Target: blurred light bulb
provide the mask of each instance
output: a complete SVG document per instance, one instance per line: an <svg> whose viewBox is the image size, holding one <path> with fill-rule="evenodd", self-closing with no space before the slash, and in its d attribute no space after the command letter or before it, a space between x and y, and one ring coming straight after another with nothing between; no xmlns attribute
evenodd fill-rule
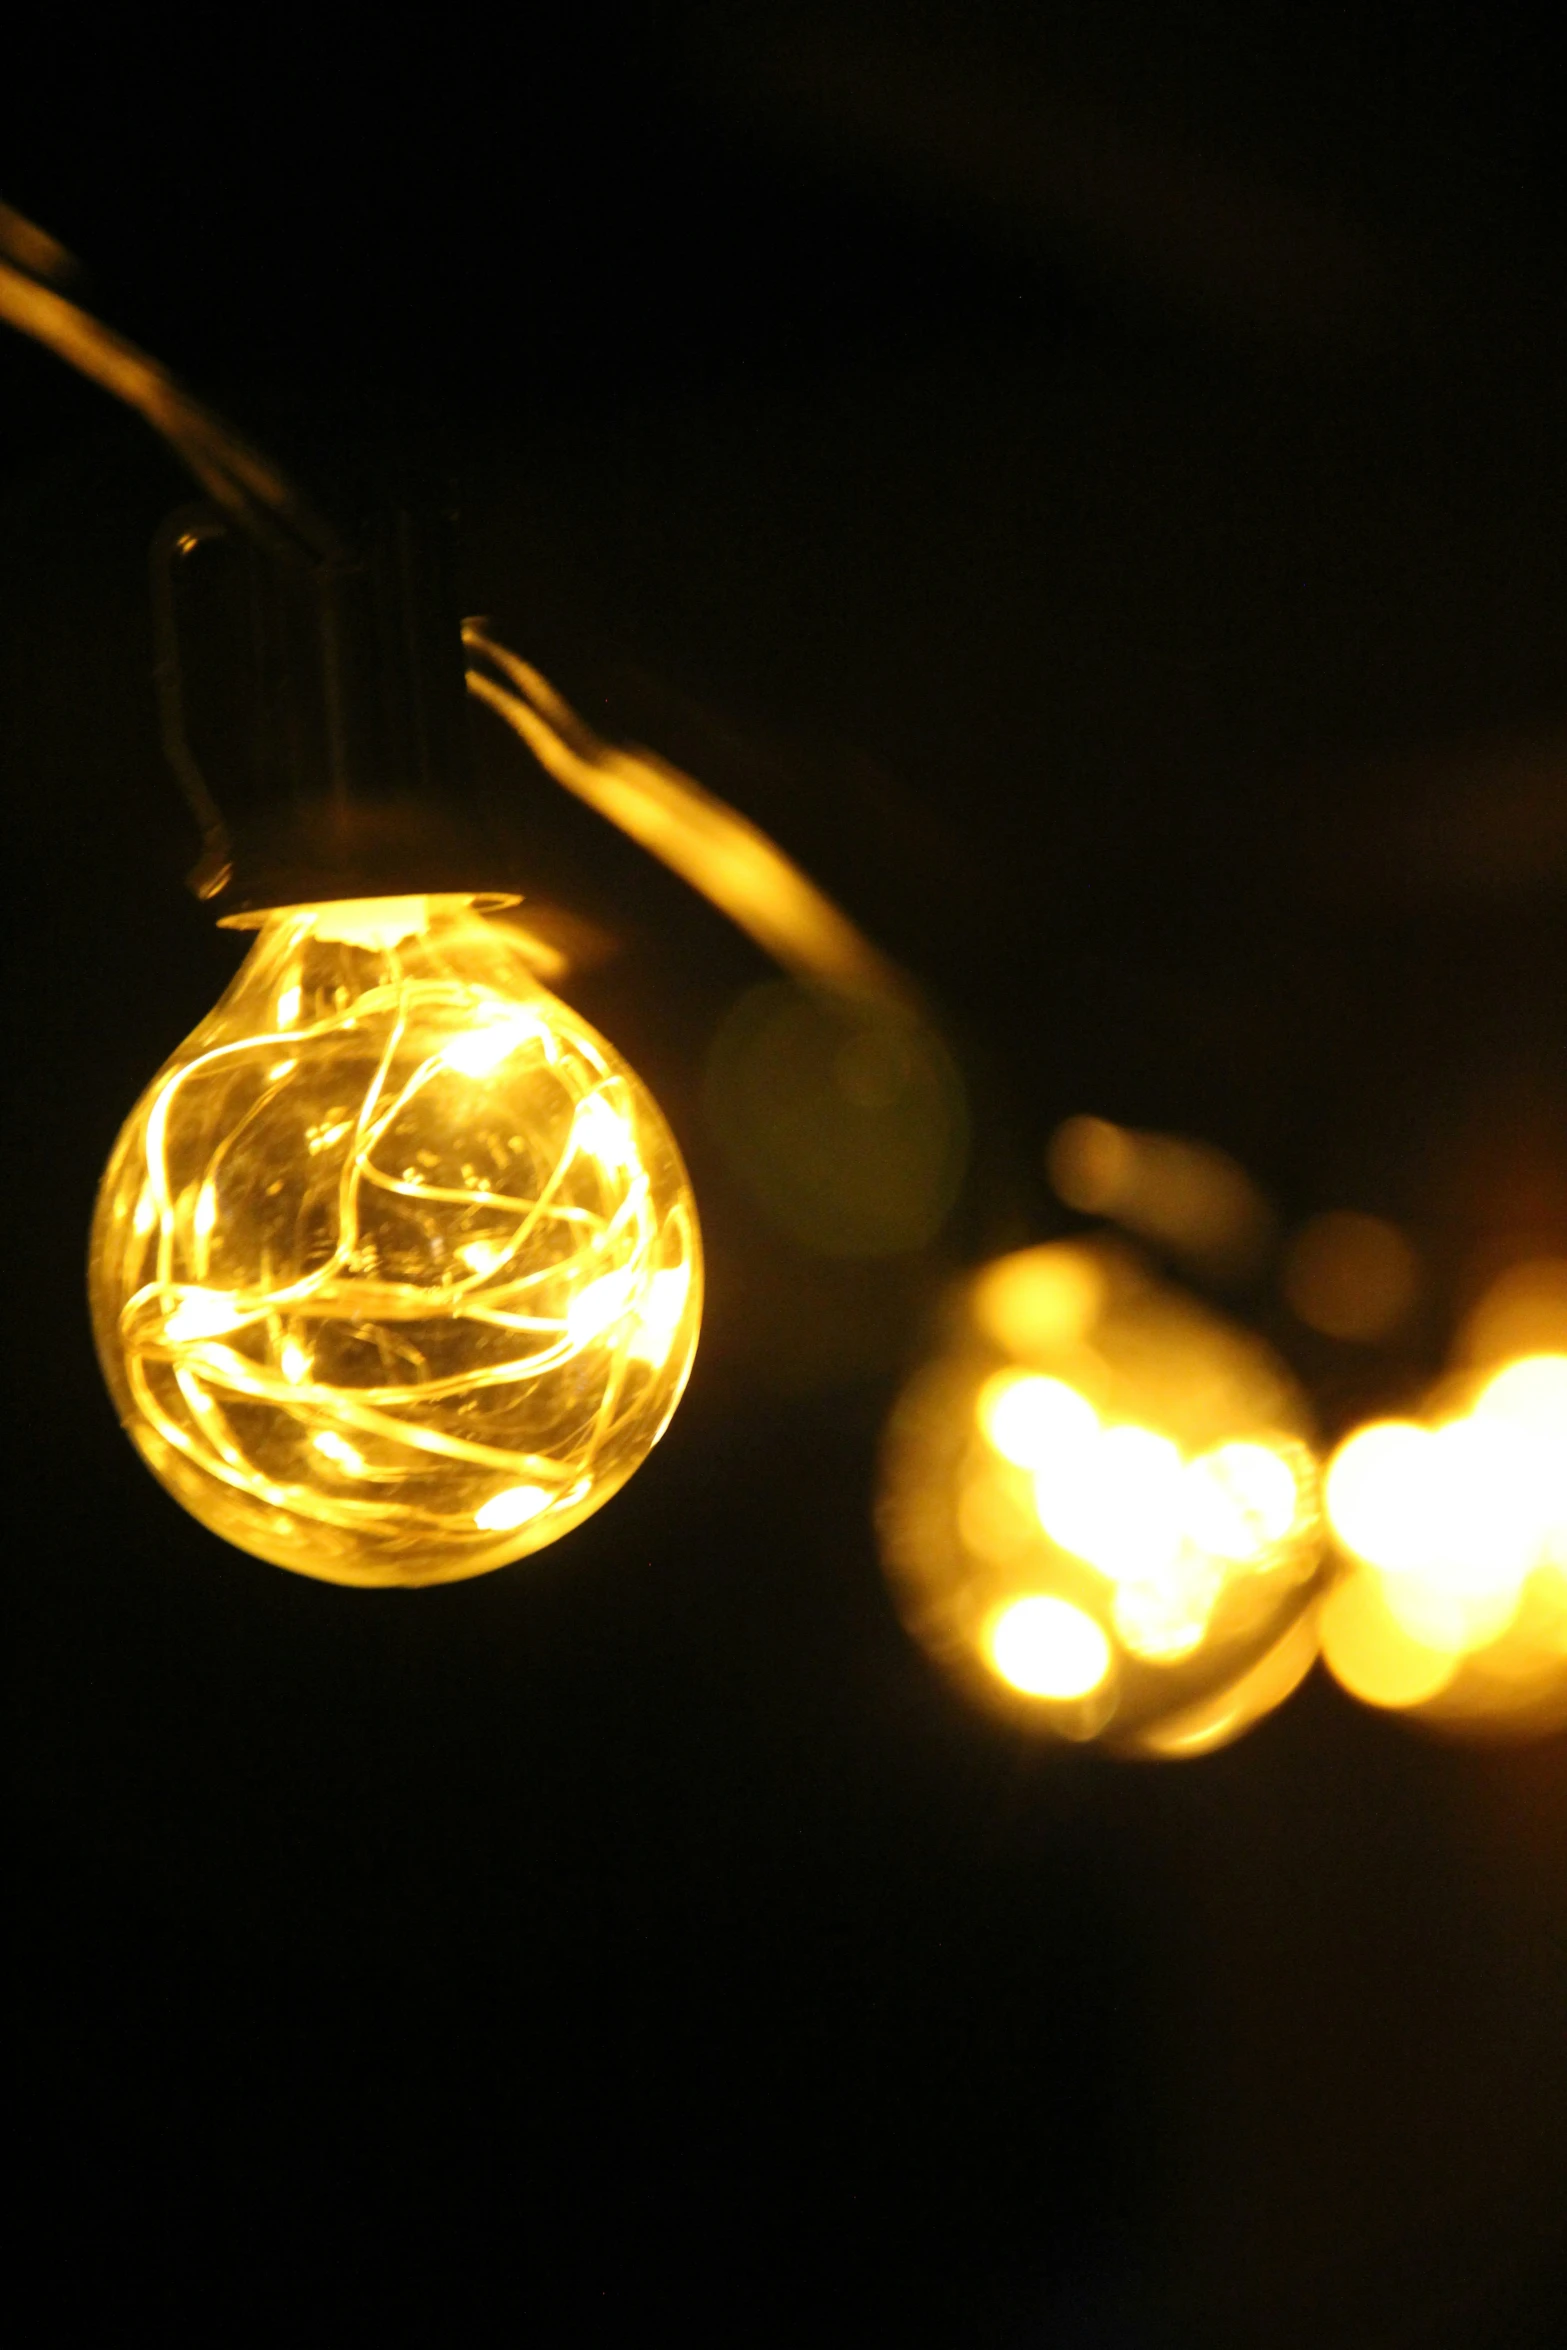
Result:
<svg viewBox="0 0 1567 2350"><path fill-rule="evenodd" d="M293 907L255 919L260 935L230 989L149 1086L122 1130L99 1190L89 1280L98 1351L123 1422L157 1477L206 1526L256 1556L329 1581L418 1585L478 1574L548 1544L602 1505L630 1476L665 1429L689 1374L701 1309L701 1251L694 1202L676 1146L651 1096L602 1038L539 985L515 938L464 898L414 898Z"/></svg>
<svg viewBox="0 0 1567 2350"><path fill-rule="evenodd" d="M979 1696L1061 1737L1103 1737L1132 1752L1179 1754L1202 1752L1236 1735L1288 1694L1315 1654L1311 1604L1319 1545L1316 1464L1300 1432L1300 1411L1283 1373L1262 1347L1149 1274L1120 1248L1075 1242L1020 1252L982 1268L958 1299L946 1348L911 1384L892 1418L884 1453L879 1530L896 1597L913 1632Z"/></svg>
<svg viewBox="0 0 1567 2350"><path fill-rule="evenodd" d="M1328 1517L1344 1557L1343 1571L1322 1612L1323 1654L1334 1675L1356 1697L1474 1733L1515 1735L1549 1731L1567 1717L1567 1353L1537 1352L1486 1366L1433 1397L1427 1421L1377 1423L1352 1432L1333 1458L1324 1487ZM1519 1282L1510 1275L1491 1321L1506 1336L1518 1329Z"/></svg>

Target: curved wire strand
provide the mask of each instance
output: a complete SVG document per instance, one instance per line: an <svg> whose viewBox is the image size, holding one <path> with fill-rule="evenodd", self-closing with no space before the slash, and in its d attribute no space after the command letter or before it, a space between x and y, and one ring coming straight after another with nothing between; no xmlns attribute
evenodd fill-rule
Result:
<svg viewBox="0 0 1567 2350"><path fill-rule="evenodd" d="M862 1000L912 1010L918 998L913 983L759 826L657 754L601 742L539 672L470 621L464 626L464 643L508 678L512 691L475 666L468 669L468 691L504 718L556 781L675 872L793 974Z"/></svg>

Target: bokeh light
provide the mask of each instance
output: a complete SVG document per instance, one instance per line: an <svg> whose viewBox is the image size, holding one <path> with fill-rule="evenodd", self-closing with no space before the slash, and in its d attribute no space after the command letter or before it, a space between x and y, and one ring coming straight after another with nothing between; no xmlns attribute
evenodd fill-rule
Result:
<svg viewBox="0 0 1567 2350"><path fill-rule="evenodd" d="M782 980L750 988L730 1010L709 1052L704 1095L708 1120L729 1162L772 1223L799 1247L825 1258L878 1258L925 1247L936 1237L955 1201L965 1171L969 1136L966 1096L959 1071L937 1032L910 1007L816 991Z"/></svg>
<svg viewBox="0 0 1567 2350"><path fill-rule="evenodd" d="M1567 1293L1546 1268L1512 1269L1480 1302L1464 1337L1471 1368L1436 1393L1421 1420L1379 1422L1355 1431L1339 1446L1325 1477L1325 1507L1343 1567L1321 1617L1323 1654L1337 1680L1357 1698L1475 1734L1520 1735L1552 1729L1567 1717ZM1522 1335L1562 1340L1510 1356L1473 1359Z"/></svg>
<svg viewBox="0 0 1567 2350"><path fill-rule="evenodd" d="M1031 1596L1009 1603L991 1626L988 1645L996 1670L1007 1683L1024 1694L1055 1699L1082 1699L1100 1686L1112 1667L1111 1643L1093 1616L1066 1601L1049 1596Z"/></svg>
<svg viewBox="0 0 1567 2350"><path fill-rule="evenodd" d="M1060 1199L1081 1213L1104 1217L1217 1279L1236 1278L1254 1271L1267 1250L1274 1226L1273 1212L1259 1188L1234 1159L1210 1143L1175 1135L1135 1131L1098 1116L1078 1115L1067 1120L1054 1132L1046 1152L1047 1172Z"/></svg>
<svg viewBox="0 0 1567 2350"><path fill-rule="evenodd" d="M1154 1275L1125 1249L1086 1241L1025 1250L986 1266L952 1299L944 1342L898 1403L885 1440L879 1525L892 1588L911 1631L972 1694L1027 1725L1068 1739L1102 1738L1124 1752L1172 1755L1201 1752L1234 1736L1280 1701L1308 1670L1316 1649L1312 1618L1320 1540L1316 1469L1298 1396L1268 1350Z"/></svg>
<svg viewBox="0 0 1567 2350"><path fill-rule="evenodd" d="M1420 1263L1412 1246L1396 1226L1381 1218L1353 1211L1333 1211L1313 1217L1293 1237L1286 1252L1281 1282L1292 1309L1307 1326L1331 1337L1368 1344L1388 1337L1406 1321L1420 1291Z"/></svg>

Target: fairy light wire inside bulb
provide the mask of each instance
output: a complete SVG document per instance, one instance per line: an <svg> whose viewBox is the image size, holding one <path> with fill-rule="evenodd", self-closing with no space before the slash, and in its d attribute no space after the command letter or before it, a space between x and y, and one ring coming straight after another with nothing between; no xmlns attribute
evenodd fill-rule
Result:
<svg viewBox="0 0 1567 2350"><path fill-rule="evenodd" d="M552 1538L617 1486L663 1429L688 1369L700 1299L700 1250L685 1171L649 1097L598 1037L521 969L492 925L441 903L410 930L372 929L298 909L269 923L235 989L134 1112L106 1182L95 1268L100 1344L130 1425L157 1468L170 1461L184 1498L244 1547L347 1580L414 1580L474 1570ZM232 1495L243 1525L192 1499L191 1481ZM338 1539L314 1560L301 1554L306 1530ZM278 1028L286 1025L292 1058L276 1061Z"/></svg>

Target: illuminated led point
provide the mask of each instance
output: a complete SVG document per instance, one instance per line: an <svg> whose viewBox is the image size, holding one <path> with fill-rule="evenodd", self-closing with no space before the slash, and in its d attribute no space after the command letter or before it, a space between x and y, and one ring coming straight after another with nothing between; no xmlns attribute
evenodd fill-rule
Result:
<svg viewBox="0 0 1567 2350"><path fill-rule="evenodd" d="M637 1326L629 1347L631 1357L657 1369L667 1360L686 1308L691 1282L690 1267L684 1265L655 1272L638 1307Z"/></svg>
<svg viewBox="0 0 1567 2350"><path fill-rule="evenodd" d="M1178 1447L1169 1439L1136 1425L1098 1431L1076 1454L1061 1453L1035 1481L1036 1507L1042 1528L1058 1544L1113 1579L1148 1578L1162 1573L1178 1553L1182 1539L1182 1466Z"/></svg>
<svg viewBox="0 0 1567 2350"><path fill-rule="evenodd" d="M477 1078L490 1075L525 1043L537 1040L541 1033L538 1022L524 1014L498 1009L473 1029L448 1040L441 1051L443 1062L467 1076Z"/></svg>
<svg viewBox="0 0 1567 2350"><path fill-rule="evenodd" d="M311 1366L309 1357L303 1348L294 1339L287 1339L280 1349L279 1361L284 1377L292 1384L300 1384L308 1378Z"/></svg>
<svg viewBox="0 0 1567 2350"><path fill-rule="evenodd" d="M597 1339L627 1317L636 1299L639 1281L635 1271L619 1271L602 1276L580 1292L571 1300L566 1317L566 1333L572 1348L582 1348Z"/></svg>
<svg viewBox="0 0 1567 2350"><path fill-rule="evenodd" d="M577 1112L574 1129L575 1148L589 1153L607 1167L622 1167L634 1163L636 1154L634 1137L626 1118L600 1094L594 1094L582 1103Z"/></svg>
<svg viewBox="0 0 1567 2350"><path fill-rule="evenodd" d="M353 1445L333 1431L324 1431L314 1436L313 1443L317 1451L351 1474L362 1474L365 1468L364 1458Z"/></svg>
<svg viewBox="0 0 1567 2350"><path fill-rule="evenodd" d="M1266 1560L1266 1556L1293 1530L1301 1503L1296 1476L1287 1459L1269 1445L1251 1441L1237 1441L1220 1446L1188 1463L1183 1480L1185 1530L1193 1543L1212 1556L1243 1567Z"/></svg>
<svg viewBox="0 0 1567 2350"><path fill-rule="evenodd" d="M503 1262L506 1254L505 1246L497 1242L480 1240L459 1245L455 1252L470 1269L481 1276L491 1273Z"/></svg>
<svg viewBox="0 0 1567 2350"><path fill-rule="evenodd" d="M1000 1372L985 1382L977 1402L977 1419L989 1442L1004 1458L1025 1469L1040 1471L1098 1433L1098 1416L1092 1404L1067 1383L1050 1377Z"/></svg>
<svg viewBox="0 0 1567 2350"><path fill-rule="evenodd" d="M1169 1663L1191 1654L1202 1645L1224 1582L1223 1569L1211 1558L1187 1546L1159 1575L1118 1582L1112 1599L1112 1618L1116 1633L1129 1652L1151 1663Z"/></svg>
<svg viewBox="0 0 1567 2350"><path fill-rule="evenodd" d="M522 1485L502 1491L483 1504L474 1514L474 1524L485 1531L510 1531L533 1520L549 1507L556 1496L541 1487Z"/></svg>
<svg viewBox="0 0 1567 2350"><path fill-rule="evenodd" d="M233 1331L245 1318L229 1295L193 1288L185 1293L164 1322L164 1335L170 1341L179 1345Z"/></svg>
<svg viewBox="0 0 1567 2350"><path fill-rule="evenodd" d="M1015 1601L1000 1614L989 1630L988 1648L994 1669L1008 1685L1026 1695L1061 1701L1083 1698L1102 1685L1112 1665L1112 1647L1100 1625L1084 1611L1059 1598L1040 1595Z"/></svg>

